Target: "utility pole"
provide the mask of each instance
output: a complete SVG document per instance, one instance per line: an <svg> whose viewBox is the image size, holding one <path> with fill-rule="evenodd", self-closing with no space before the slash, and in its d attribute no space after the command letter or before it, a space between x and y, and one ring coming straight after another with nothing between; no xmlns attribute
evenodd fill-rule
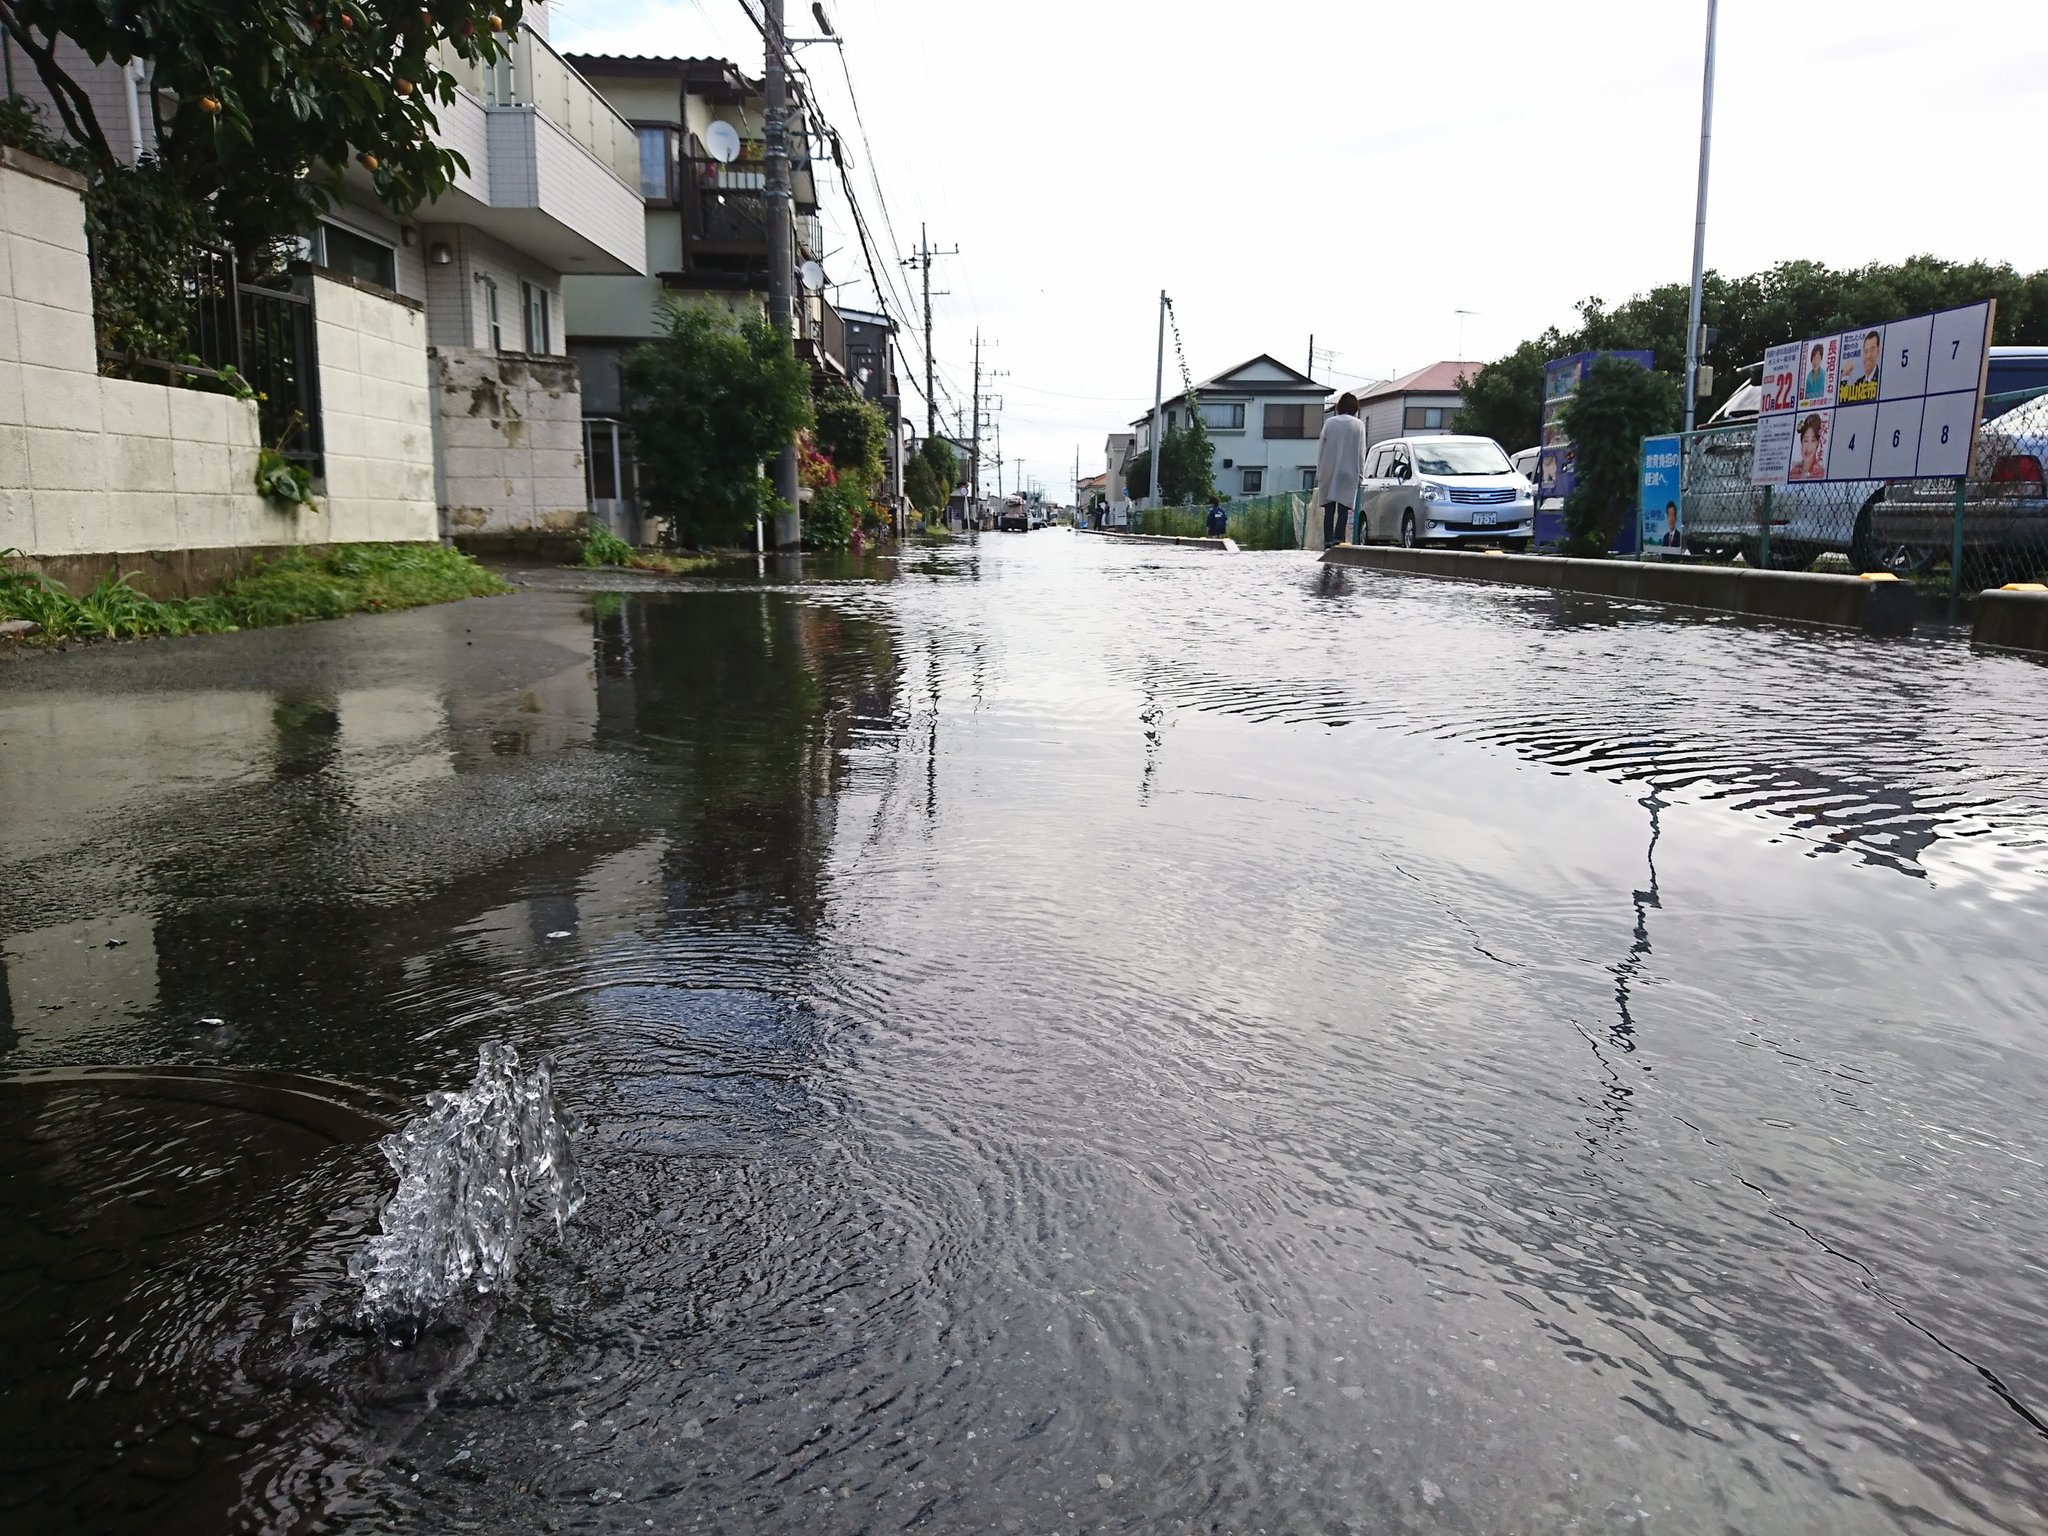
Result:
<svg viewBox="0 0 2048 1536"><path fill-rule="evenodd" d="M982 422L981 417L981 335L977 326L974 336L974 350L972 404L973 434L970 452L970 476L971 498L977 506L980 498L980 447Z"/></svg>
<svg viewBox="0 0 2048 1536"><path fill-rule="evenodd" d="M1005 463L1001 449L1000 425L998 421L995 432L996 444L996 452L995 456L998 473L998 495L1000 499L1005 496L1003 472Z"/></svg>
<svg viewBox="0 0 2048 1536"><path fill-rule="evenodd" d="M793 334L794 231L787 130L788 100L783 0L763 0L763 30L766 50L763 111L766 146L766 200L769 228L768 309L772 326L786 338ZM774 463L773 480L776 495L785 508L774 520L774 542L778 549L791 549L800 544L799 486L794 442L782 450Z"/></svg>
<svg viewBox="0 0 2048 1536"><path fill-rule="evenodd" d="M903 259L903 265L921 271L923 294L923 326L928 416L928 437L937 436L937 417L931 300L934 296L930 283L931 264L935 257L958 255L958 245L947 251L936 251L930 248L926 226L921 223L919 249L911 256ZM943 289L938 296L945 296Z"/></svg>
<svg viewBox="0 0 2048 1536"><path fill-rule="evenodd" d="M1707 212L1718 0L1708 0L1695 236L1688 315L1685 364L1683 430L1689 434L1695 427L1701 343L1703 270Z"/></svg>
<svg viewBox="0 0 2048 1536"><path fill-rule="evenodd" d="M1150 452L1150 502L1155 507L1159 505L1161 460L1163 455L1163 352L1167 302L1167 294L1162 289L1160 299L1155 377L1155 404L1152 422Z"/></svg>

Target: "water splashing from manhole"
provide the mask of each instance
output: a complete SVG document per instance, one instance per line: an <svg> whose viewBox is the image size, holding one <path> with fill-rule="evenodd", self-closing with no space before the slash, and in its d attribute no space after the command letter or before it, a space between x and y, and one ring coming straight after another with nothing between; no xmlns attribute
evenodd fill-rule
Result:
<svg viewBox="0 0 2048 1536"><path fill-rule="evenodd" d="M379 1144L400 1182L380 1215L381 1230L350 1263L350 1273L362 1286L357 1319L393 1338L413 1339L445 1306L467 1295L502 1293L515 1273L526 1209L537 1199L562 1227L582 1201L570 1129L552 1094L550 1062L543 1060L522 1074L517 1053L509 1043L483 1045L475 1080L461 1092L432 1094L428 1109Z"/></svg>

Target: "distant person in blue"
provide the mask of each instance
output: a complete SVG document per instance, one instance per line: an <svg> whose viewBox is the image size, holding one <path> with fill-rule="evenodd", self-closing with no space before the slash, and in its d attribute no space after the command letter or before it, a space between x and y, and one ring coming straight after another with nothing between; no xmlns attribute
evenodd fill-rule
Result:
<svg viewBox="0 0 2048 1536"><path fill-rule="evenodd" d="M1206 516L1206 530L1209 537L1220 538L1225 535L1227 527L1227 513L1219 496L1212 494Z"/></svg>

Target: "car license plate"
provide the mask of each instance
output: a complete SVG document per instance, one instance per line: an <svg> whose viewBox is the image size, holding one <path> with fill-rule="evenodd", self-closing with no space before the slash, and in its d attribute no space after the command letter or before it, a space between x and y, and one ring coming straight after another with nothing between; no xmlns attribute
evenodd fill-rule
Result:
<svg viewBox="0 0 2048 1536"><path fill-rule="evenodd" d="M1494 511L1475 510L1471 514L1471 520L1475 526L1490 526L1496 523L1497 515Z"/></svg>

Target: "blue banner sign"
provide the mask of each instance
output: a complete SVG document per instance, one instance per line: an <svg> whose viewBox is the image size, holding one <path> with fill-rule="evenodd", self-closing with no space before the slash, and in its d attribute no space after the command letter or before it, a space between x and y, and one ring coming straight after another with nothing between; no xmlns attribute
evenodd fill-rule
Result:
<svg viewBox="0 0 2048 1536"><path fill-rule="evenodd" d="M1683 548L1682 503L1680 492L1681 440L1676 434L1643 438L1641 449L1639 492L1640 549L1644 551L1659 548L1678 550Z"/></svg>

